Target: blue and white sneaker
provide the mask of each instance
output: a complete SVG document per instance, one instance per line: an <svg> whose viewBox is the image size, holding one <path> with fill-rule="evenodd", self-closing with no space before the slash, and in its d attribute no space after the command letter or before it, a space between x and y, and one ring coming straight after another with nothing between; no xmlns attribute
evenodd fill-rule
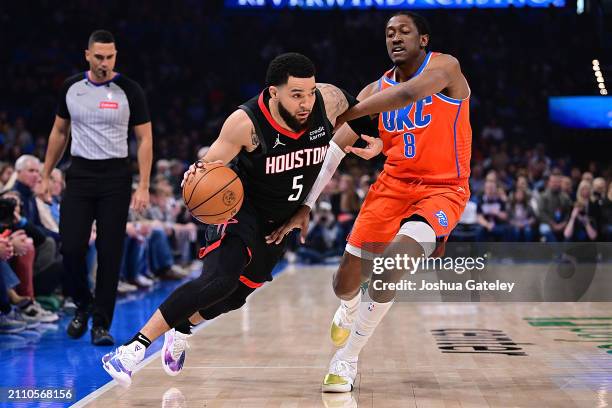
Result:
<svg viewBox="0 0 612 408"><path fill-rule="evenodd" d="M26 330L27 325L24 321L20 321L12 319L6 314L0 313L0 334L9 334L16 333Z"/></svg>
<svg viewBox="0 0 612 408"><path fill-rule="evenodd" d="M41 322L26 315L22 312L16 309L18 308L13 308L9 314L7 314L7 317L12 320L20 322L26 324L26 330L37 328Z"/></svg>
<svg viewBox="0 0 612 408"><path fill-rule="evenodd" d="M184 334L173 329L165 333L164 344L162 348L161 355L162 365L166 373L171 376L177 376L181 371L184 364L186 354L186 350L189 346L187 340L191 335Z"/></svg>
<svg viewBox="0 0 612 408"><path fill-rule="evenodd" d="M127 345L121 346L114 351L107 354L102 357L103 369L123 387L130 387L132 379L131 378L135 368L144 358L146 348L140 343L135 341Z"/></svg>

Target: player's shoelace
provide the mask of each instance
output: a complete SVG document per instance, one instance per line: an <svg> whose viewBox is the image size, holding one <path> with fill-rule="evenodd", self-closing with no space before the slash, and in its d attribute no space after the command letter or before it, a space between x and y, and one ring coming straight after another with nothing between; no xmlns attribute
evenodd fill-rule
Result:
<svg viewBox="0 0 612 408"><path fill-rule="evenodd" d="M177 332L175 334L171 352L172 357L175 361L179 359L184 351L190 347L187 340L188 336L186 335L182 336Z"/></svg>
<svg viewBox="0 0 612 408"><path fill-rule="evenodd" d="M351 374L353 370L350 363L346 361L342 360L336 360L332 366L331 373L347 378L352 378Z"/></svg>
<svg viewBox="0 0 612 408"><path fill-rule="evenodd" d="M124 346L120 346L115 353L114 352L111 358L117 358L121 363L126 370L132 372L138 363L135 354L128 347Z"/></svg>

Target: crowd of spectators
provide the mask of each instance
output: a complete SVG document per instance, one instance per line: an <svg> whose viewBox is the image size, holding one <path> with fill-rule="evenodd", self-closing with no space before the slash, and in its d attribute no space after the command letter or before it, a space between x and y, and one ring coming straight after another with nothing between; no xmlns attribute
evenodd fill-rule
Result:
<svg viewBox="0 0 612 408"><path fill-rule="evenodd" d="M221 2L185 0L170 4L161 0L149 1L145 4L112 0L102 3L80 0L60 7L51 2L38 2L36 14L31 12L31 5L20 2L10 2L0 10L1 34L8 47L0 56L0 76L11 80L0 81L0 129L11 120L11 131L0 140L0 160L13 162L23 153L43 155L62 80L85 69L84 51L86 40L93 29L102 27L113 32L117 41L117 69L143 85L148 99L154 129L156 158L192 162L199 146L210 145L227 115L262 88L267 65L275 55L294 50L309 56L317 66L317 81L336 84L355 95L368 84L378 79L391 65L385 46L384 27L390 13L382 11L321 12L291 11L265 12L240 12L224 10ZM547 98L552 95L598 93L590 63L597 55L593 21L568 9L532 9L423 11L432 28L430 49L457 56L472 89L471 120L476 130L489 126L488 138L534 140L548 137ZM569 28L580 35L565 35Z"/></svg>
<svg viewBox="0 0 612 408"><path fill-rule="evenodd" d="M41 187L41 162L38 157L31 155L21 155L14 164L3 162L0 166L0 333L12 333L57 321L60 313L72 313L76 307L67 293L68 284L60 253L61 239L59 232L59 210L65 185L62 170L56 168L51 175L49 197ZM182 280L189 275L197 248L198 229L175 194L173 185L180 184L180 180L164 169L164 161L159 161L156 167L156 174L151 187L151 204L145 213L131 213L126 228L123 262L121 266L118 293L123 294L151 288L157 280ZM90 285L93 289L97 263L95 243L96 227L94 223L91 232L87 263Z"/></svg>

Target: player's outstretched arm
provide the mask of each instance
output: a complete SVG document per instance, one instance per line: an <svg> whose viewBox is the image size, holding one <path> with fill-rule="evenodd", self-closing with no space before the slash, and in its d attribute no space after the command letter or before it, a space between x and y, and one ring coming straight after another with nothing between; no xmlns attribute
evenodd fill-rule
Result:
<svg viewBox="0 0 612 408"><path fill-rule="evenodd" d="M369 97L339 116L335 126L362 116L399 109L412 102L419 100L448 88L464 88L465 97L468 92L467 84L462 74L458 60L450 55L443 54L431 60L426 69L419 75L407 81L379 92Z"/></svg>
<svg viewBox="0 0 612 408"><path fill-rule="evenodd" d="M212 145L204 157L200 158L199 161L203 162L205 167L210 164L216 164L220 163L225 164L229 163L244 148L248 150L253 150L259 143L252 123L248 116L244 111L239 109L232 113L225 121L218 137ZM182 187L189 176L195 173L196 168L193 163L185 173L181 185Z"/></svg>
<svg viewBox="0 0 612 408"><path fill-rule="evenodd" d="M346 153L354 151L353 145L359 137L355 130L360 131L359 126L350 123L341 127L334 135L332 139L320 172L304 203L311 210L322 191L329 182ZM356 152L361 158L370 159L379 154L382 150L382 141L366 136L367 147ZM376 82L373 82L365 87L358 95L357 100L364 100L377 91ZM327 90L328 95L337 95L337 91L333 91L331 87L340 92L345 101L349 104L354 105L356 101L350 103L349 99L354 99L353 97L345 93L335 86L327 84L318 84L321 85L328 85ZM371 118L365 118L368 122ZM356 127L354 131L352 127Z"/></svg>
<svg viewBox="0 0 612 408"><path fill-rule="evenodd" d="M336 146L346 153L352 152L357 155L367 160L372 158L379 154L382 150L382 142L371 137L378 131L371 126L372 118L368 116L356 119L347 125L340 127L334 134L332 141ZM346 108L353 106L367 98L377 91L377 82L373 82L362 89L356 99L351 95L332 85L328 84L317 84L323 96L328 94L328 99L333 100L330 104L334 119L340 114L346 111L344 103L337 101L342 100L347 102ZM366 148L362 149L356 149L352 147L359 138L359 134L368 144ZM332 116L329 112L328 105L326 101L326 111L328 111L328 117ZM338 93L342 94L340 97Z"/></svg>

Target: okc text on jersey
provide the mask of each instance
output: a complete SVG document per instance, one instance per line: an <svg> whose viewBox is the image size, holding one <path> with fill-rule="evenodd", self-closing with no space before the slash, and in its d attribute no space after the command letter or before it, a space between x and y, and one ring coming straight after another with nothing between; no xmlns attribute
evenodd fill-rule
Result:
<svg viewBox="0 0 612 408"><path fill-rule="evenodd" d="M427 97L416 102L416 107L413 111L412 109L414 102L401 109L382 113L382 122L386 131L391 132L407 130L412 130L416 128L424 128L431 122L432 118L431 114L424 114L425 106L432 104L432 96L427 96Z"/></svg>

